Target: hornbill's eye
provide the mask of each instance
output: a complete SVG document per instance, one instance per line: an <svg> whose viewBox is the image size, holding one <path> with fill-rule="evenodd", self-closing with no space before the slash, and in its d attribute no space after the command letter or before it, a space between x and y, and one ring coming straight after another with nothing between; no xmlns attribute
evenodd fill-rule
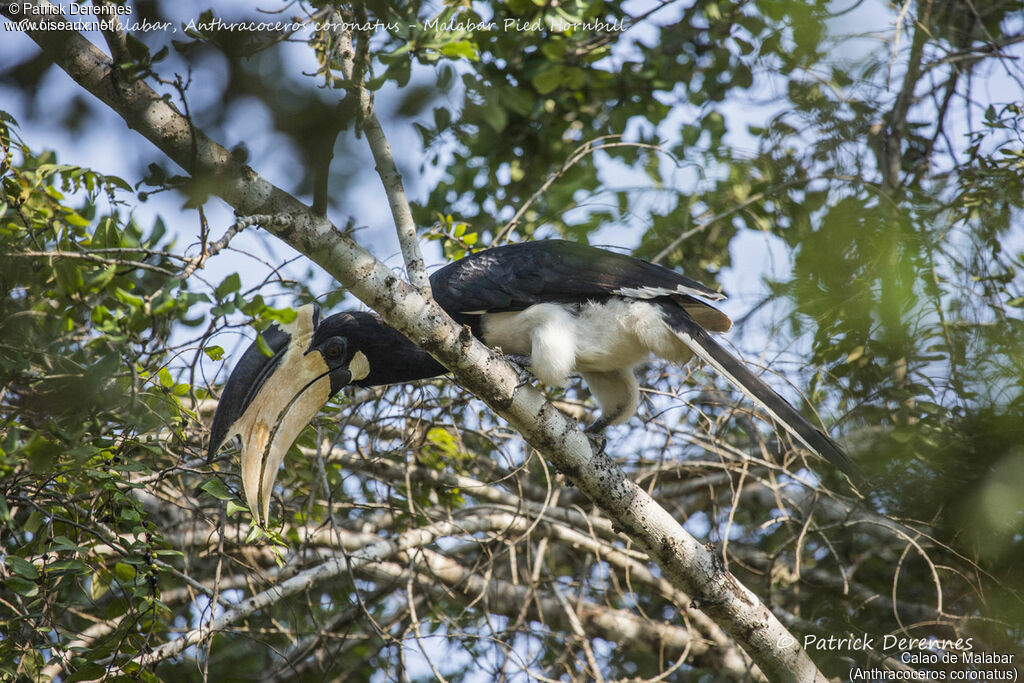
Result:
<svg viewBox="0 0 1024 683"><path fill-rule="evenodd" d="M338 361L342 359L345 353L347 345L344 339L337 337L333 337L326 342L323 348L323 357L329 361Z"/></svg>

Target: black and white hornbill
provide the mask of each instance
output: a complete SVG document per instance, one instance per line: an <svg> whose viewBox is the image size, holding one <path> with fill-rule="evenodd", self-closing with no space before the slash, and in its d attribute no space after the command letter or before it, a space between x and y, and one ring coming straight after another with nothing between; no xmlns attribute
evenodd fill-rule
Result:
<svg viewBox="0 0 1024 683"><path fill-rule="evenodd" d="M732 320L708 303L724 296L672 270L636 258L562 240L548 240L496 247L467 256L436 271L429 279L438 305L491 347L499 347L506 354L527 357L533 374L548 386L564 386L572 374L580 374L602 410L589 432L626 421L637 409L640 394L633 368L651 354L682 364L695 355L716 369L809 449L856 478L859 470L838 445L713 339L708 332L726 332ZM227 439L237 435L242 439L241 467L246 500L256 519L268 519L270 498L278 467L301 430L334 393L346 385L370 386L400 383L445 374L446 368L371 312L342 312L320 320L317 307L301 307L293 324L272 327L262 334L274 355L268 356L254 343L244 354L225 385L214 419L209 450L211 458Z"/></svg>

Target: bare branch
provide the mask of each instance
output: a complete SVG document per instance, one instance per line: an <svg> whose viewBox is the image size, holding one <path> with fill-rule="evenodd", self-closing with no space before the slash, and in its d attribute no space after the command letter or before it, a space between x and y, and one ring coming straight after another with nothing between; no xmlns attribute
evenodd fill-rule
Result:
<svg viewBox="0 0 1024 683"><path fill-rule="evenodd" d="M92 250L83 252L60 250L42 251L24 250L6 255L12 257L44 258L49 260L58 259L72 259L83 260L100 265L112 266L131 269L141 269L170 276L175 275L171 270L140 261L102 257Z"/></svg>
<svg viewBox="0 0 1024 683"><path fill-rule="evenodd" d="M208 259L222 251L239 232L253 225L277 226L282 227L287 224L287 217L279 215L252 215L238 218L219 240L206 246L205 252L194 259L190 259L187 266L178 277L182 281L191 276L196 270L203 267Z"/></svg>

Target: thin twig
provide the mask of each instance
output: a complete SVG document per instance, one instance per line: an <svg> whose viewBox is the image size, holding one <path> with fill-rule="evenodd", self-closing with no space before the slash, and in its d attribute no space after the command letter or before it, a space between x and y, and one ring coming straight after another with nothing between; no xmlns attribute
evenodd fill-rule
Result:
<svg viewBox="0 0 1024 683"><path fill-rule="evenodd" d="M492 245L500 245L518 225L521 218L526 212L552 185L575 165L588 156L602 150L623 147L631 147L650 150L672 156L668 152L655 145L641 143L621 141L619 134L600 137L583 143L572 152L560 168L549 175L545 181L522 205L515 214L498 232L495 236Z"/></svg>
<svg viewBox="0 0 1024 683"><path fill-rule="evenodd" d="M85 260L96 264L146 270L170 276L174 275L174 271L140 261L135 261L100 257L91 252L81 252L67 251L59 250L41 251L30 250L10 253L6 256L13 257L60 258Z"/></svg>
<svg viewBox="0 0 1024 683"><path fill-rule="evenodd" d="M239 232L253 225L282 225L288 222L288 216L272 215L252 215L238 218L219 240L208 245L207 249L199 256L191 259L185 269L177 276L179 280L185 280L189 277L198 269L204 266L208 259L222 251Z"/></svg>

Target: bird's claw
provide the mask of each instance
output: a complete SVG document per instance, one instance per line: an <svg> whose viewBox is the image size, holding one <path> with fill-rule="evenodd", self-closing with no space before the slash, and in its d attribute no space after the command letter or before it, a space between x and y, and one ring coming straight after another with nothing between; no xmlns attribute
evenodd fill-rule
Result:
<svg viewBox="0 0 1024 683"><path fill-rule="evenodd" d="M607 438L602 431L594 430L593 426L584 429L584 433L591 445L595 455L599 455L603 454L607 445Z"/></svg>
<svg viewBox="0 0 1024 683"><path fill-rule="evenodd" d="M607 439L603 432L608 425L610 420L603 415L583 430L591 444L596 455L600 455L604 453L607 443Z"/></svg>
<svg viewBox="0 0 1024 683"><path fill-rule="evenodd" d="M517 374L518 381L516 389L530 383L532 379L532 374L529 369L531 362L531 357L524 355L512 354L510 355L504 355L504 359L511 365Z"/></svg>

